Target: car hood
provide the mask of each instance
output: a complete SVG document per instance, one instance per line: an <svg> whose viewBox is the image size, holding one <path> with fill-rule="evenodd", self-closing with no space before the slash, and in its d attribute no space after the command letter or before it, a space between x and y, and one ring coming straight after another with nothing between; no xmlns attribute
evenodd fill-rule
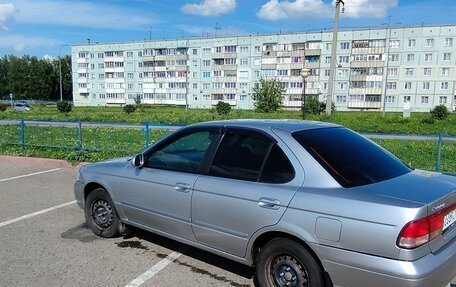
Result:
<svg viewBox="0 0 456 287"><path fill-rule="evenodd" d="M415 170L407 174L388 180L374 184L369 187L370 192L378 196L384 197L428 205L446 197L456 192L456 177L439 173L420 170Z"/></svg>
<svg viewBox="0 0 456 287"><path fill-rule="evenodd" d="M119 158L101 162L91 164L87 165L82 168L81 167L81 171L86 172L107 173L110 173L114 171L116 171L120 168L123 169L127 163L131 158L132 157L126 157L122 158Z"/></svg>

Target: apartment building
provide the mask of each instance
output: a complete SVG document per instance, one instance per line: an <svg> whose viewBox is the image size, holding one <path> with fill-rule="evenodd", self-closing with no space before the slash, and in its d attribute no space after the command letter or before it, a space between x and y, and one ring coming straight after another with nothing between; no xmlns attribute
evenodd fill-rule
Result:
<svg viewBox="0 0 456 287"><path fill-rule="evenodd" d="M166 104L184 106L192 108L210 108L220 101L226 102L235 108L251 110L254 106L252 95L254 86L258 84L260 79L278 79L284 87L283 104L284 108L300 108L304 85L306 96L317 97L324 102L328 94L332 41L332 30L311 32L267 35L254 35L208 38L197 38L116 43L95 43L72 46L73 98L76 106L124 105L131 103L138 97L146 104ZM412 111L428 111L436 105L443 104L452 110L456 105L456 25L391 28L370 28L339 31L337 47L337 70L334 79L334 91L332 99L337 110L373 110L402 111L405 105L410 105ZM310 75L304 84L299 72L304 68L310 69Z"/></svg>

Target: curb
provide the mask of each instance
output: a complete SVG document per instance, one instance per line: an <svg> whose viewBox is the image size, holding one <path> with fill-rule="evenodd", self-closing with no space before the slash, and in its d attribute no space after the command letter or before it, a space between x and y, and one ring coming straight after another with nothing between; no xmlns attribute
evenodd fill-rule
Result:
<svg viewBox="0 0 456 287"><path fill-rule="evenodd" d="M0 163L24 164L28 164L30 165L48 167L61 168L65 168L78 169L83 166L90 163L78 163L77 165L73 165L65 160L56 159L42 158L28 157L14 156L10 156L0 155Z"/></svg>

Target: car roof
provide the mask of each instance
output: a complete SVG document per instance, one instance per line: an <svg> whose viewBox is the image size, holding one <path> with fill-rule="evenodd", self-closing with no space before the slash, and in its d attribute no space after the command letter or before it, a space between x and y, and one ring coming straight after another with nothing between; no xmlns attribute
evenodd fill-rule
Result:
<svg viewBox="0 0 456 287"><path fill-rule="evenodd" d="M231 120L219 121L205 122L192 125L192 127L201 126L212 126L235 127L252 128L262 130L279 129L287 131L291 133L298 131L315 129L336 127L340 127L342 126L330 123L314 121L283 120L267 119L239 119L237 120Z"/></svg>

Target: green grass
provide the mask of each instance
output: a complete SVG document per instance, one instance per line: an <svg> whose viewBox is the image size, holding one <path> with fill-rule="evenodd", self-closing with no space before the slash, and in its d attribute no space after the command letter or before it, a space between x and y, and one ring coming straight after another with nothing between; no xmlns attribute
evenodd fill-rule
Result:
<svg viewBox="0 0 456 287"><path fill-rule="evenodd" d="M90 128L84 127L80 135L77 128L29 125L25 126L25 148L21 148L20 127L13 125L0 126L0 154L44 157L65 159L71 162L90 161L98 161L116 157L127 156L140 152L146 146L144 129L107 128ZM211 110L203 110L185 109L173 107L143 107L138 113L126 114L120 107L76 107L70 113L64 114L57 111L56 107L36 107L33 111L23 112L17 112L10 110L0 113L0 119L19 119L65 121L142 123L147 121L151 123L172 124L189 124L204 121L241 118L274 119L301 119L300 111L280 111L272 113L262 113L252 110L234 110L226 117L221 117ZM383 118L379 112L335 112L330 117L310 115L308 119L331 122L343 125L359 132L392 133L409 134L434 134L441 133L449 135L456 135L456 114L452 114L445 120L429 124L422 121L430 116L426 113L420 114L416 113L410 118L403 119L399 113L389 113ZM375 140L381 145L412 167L430 170L435 170L437 154L437 142L400 140ZM456 172L456 143L445 143L442 148L441 163L440 168L444 171ZM164 130L150 131L149 140L147 144L151 144L166 135L168 131Z"/></svg>
<svg viewBox="0 0 456 287"><path fill-rule="evenodd" d="M186 110L182 108L162 106L145 106L138 111L130 114L125 113L121 107L74 107L72 111L66 114L58 112L56 106L44 107L37 106L33 111L21 112L9 110L0 113L0 119L18 119L41 120L68 121L97 122L117 122L140 123L147 122L159 124L190 124L198 122L225 119L251 118L260 119L301 119L300 111L283 110L272 113L263 113L252 110L232 110L227 117L221 117L215 111L208 109L192 109ZM403 118L400 113L389 113L383 118L380 112L335 112L330 117L313 115L309 115L307 119L330 122L343 125L360 132L415 134L436 134L441 133L449 135L456 135L456 114L452 112L447 119L442 121L438 120L431 124L423 122L429 117L429 113L413 113L411 118Z"/></svg>

